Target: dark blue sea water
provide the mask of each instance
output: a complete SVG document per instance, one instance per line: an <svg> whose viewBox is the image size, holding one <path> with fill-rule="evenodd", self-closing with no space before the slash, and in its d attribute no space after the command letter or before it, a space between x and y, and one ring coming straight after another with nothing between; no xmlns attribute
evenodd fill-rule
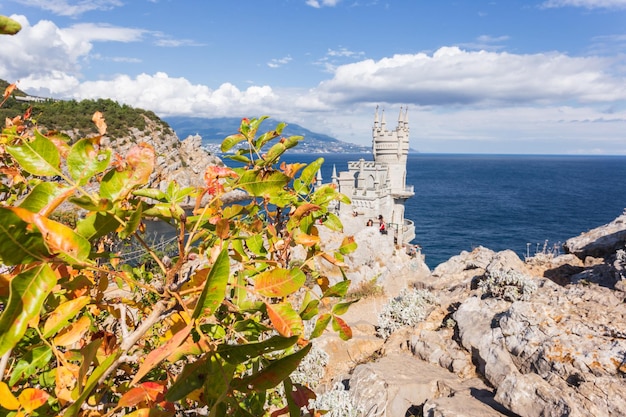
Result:
<svg viewBox="0 0 626 417"><path fill-rule="evenodd" d="M480 245L496 250L512 249L522 257L529 251L531 255L547 241L548 248L558 247L569 238L611 221L621 214L626 206L626 156L552 156L416 154L409 156L407 167L407 184L415 187L415 196L407 201L405 216L415 222L417 236L413 243L421 245L428 265L432 268L464 250L471 250ZM285 157L287 161L308 162L322 156L325 160L322 172L325 181L329 183L334 163L338 172L347 170L347 161L362 158L371 161L372 155L305 155L293 154Z"/></svg>

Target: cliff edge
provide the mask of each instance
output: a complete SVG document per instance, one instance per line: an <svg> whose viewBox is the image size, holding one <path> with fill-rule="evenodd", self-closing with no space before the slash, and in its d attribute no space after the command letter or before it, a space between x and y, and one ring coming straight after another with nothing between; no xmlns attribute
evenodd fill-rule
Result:
<svg viewBox="0 0 626 417"><path fill-rule="evenodd" d="M567 254L556 257L543 253L522 261L513 251L496 252L483 247L455 256L430 272L409 262L388 277L392 280L397 277L406 288L399 294L364 298L352 306L345 319L354 328L355 340L341 346L330 333L318 343L330 356L324 379L318 389L321 397L335 395L335 411L347 404L363 416L580 416L619 416L626 415L626 312L626 217L622 215L614 221L566 241ZM393 314L402 319L408 311L423 318L380 332ZM386 243L368 234L369 247L382 247ZM385 257L388 264L404 257L397 252ZM363 269L362 259L354 259L353 270ZM370 251L371 259L376 259L376 249Z"/></svg>

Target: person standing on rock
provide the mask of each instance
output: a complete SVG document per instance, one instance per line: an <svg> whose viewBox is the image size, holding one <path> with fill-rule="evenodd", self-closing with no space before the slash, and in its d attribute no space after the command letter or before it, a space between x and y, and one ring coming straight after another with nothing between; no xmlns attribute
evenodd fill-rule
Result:
<svg viewBox="0 0 626 417"><path fill-rule="evenodd" d="M382 215L380 215L378 216L379 224L379 230L381 234L387 234L386 225L385 223Z"/></svg>

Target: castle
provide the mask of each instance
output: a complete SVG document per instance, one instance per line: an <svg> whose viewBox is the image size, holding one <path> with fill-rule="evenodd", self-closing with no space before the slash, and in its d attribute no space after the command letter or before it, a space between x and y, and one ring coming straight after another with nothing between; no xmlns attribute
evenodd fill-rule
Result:
<svg viewBox="0 0 626 417"><path fill-rule="evenodd" d="M372 131L373 138L372 143L373 161L361 160L348 162L348 171L337 174L333 166L332 183L336 185L339 191L351 199L351 205L340 204L338 208L340 214L350 213L369 219L377 219L380 214L384 217L390 235L394 236L394 241L400 246L409 242L415 238L415 227L412 221L404 218L404 204L406 200L414 195L413 186L406 186L406 168L409 145L408 107L405 111L401 107L396 130L388 130L383 109L379 122L379 112L377 106Z"/></svg>

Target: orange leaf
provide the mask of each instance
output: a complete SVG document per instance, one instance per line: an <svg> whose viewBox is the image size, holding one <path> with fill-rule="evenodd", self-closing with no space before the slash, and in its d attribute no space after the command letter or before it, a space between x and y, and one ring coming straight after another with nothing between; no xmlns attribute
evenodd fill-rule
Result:
<svg viewBox="0 0 626 417"><path fill-rule="evenodd" d="M165 392L165 387L157 382L145 382L136 387L131 389L122 396L118 403L118 407L132 407L142 402L154 402Z"/></svg>
<svg viewBox="0 0 626 417"><path fill-rule="evenodd" d="M92 119L98 130L100 135L104 135L106 133L107 127L102 113L98 111L96 111L93 116Z"/></svg>
<svg viewBox="0 0 626 417"><path fill-rule="evenodd" d="M176 350L181 343L185 340L190 333L193 326L193 322L190 322L187 326L178 332L169 340L164 344L158 348L150 352L142 364L130 384L135 384L152 369Z"/></svg>
<svg viewBox="0 0 626 417"><path fill-rule="evenodd" d="M88 296L83 296L72 299L61 304L49 315L44 325L43 334L44 332L44 337L49 337L53 335L63 327L68 321L76 316L89 302L91 298Z"/></svg>
<svg viewBox="0 0 626 417"><path fill-rule="evenodd" d="M32 411L40 407L46 403L49 397L48 393L42 390L33 388L27 388L22 391L18 397L20 404L29 415Z"/></svg>
<svg viewBox="0 0 626 417"><path fill-rule="evenodd" d="M7 86L4 92L3 98L5 99L9 97L15 89L16 88L16 84L14 83Z"/></svg>
<svg viewBox="0 0 626 417"><path fill-rule="evenodd" d="M133 411L131 414L126 414L125 417L170 417L175 415L175 411L165 410L160 410L156 408L144 408Z"/></svg>
<svg viewBox="0 0 626 417"><path fill-rule="evenodd" d="M60 332L54 339L55 345L60 346L69 346L81 340L86 332L88 331L91 324L91 321L88 316L82 316L74 323L65 329Z"/></svg>
<svg viewBox="0 0 626 417"><path fill-rule="evenodd" d="M290 217L290 219L293 219L298 220L304 216L305 215L313 211L316 211L320 209L320 206L310 203L306 203L301 205L300 205Z"/></svg>
<svg viewBox="0 0 626 417"><path fill-rule="evenodd" d="M319 236L311 235L304 233L298 233L295 237L295 242L302 245L306 247L310 247L314 246L320 242L320 238Z"/></svg>
<svg viewBox="0 0 626 417"><path fill-rule="evenodd" d="M221 239L227 239L230 231L230 223L228 219L221 219L217 222L216 227L216 235Z"/></svg>
<svg viewBox="0 0 626 417"><path fill-rule="evenodd" d="M13 394L8 386L5 382L0 381L0 406L8 410L17 410L21 404L18 400Z"/></svg>
<svg viewBox="0 0 626 417"><path fill-rule="evenodd" d="M297 269L290 270L279 268L263 271L255 277L255 290L264 296L271 297L283 297L293 293L302 287L306 280L306 276L301 270Z"/></svg>
<svg viewBox="0 0 626 417"><path fill-rule="evenodd" d="M57 367L55 378L55 386L54 386L56 397L63 406L73 400L71 393L77 383L77 378L79 370L78 366L70 363L65 364L67 365Z"/></svg>
<svg viewBox="0 0 626 417"><path fill-rule="evenodd" d="M302 334L304 328L302 320L298 313L293 308L290 303L285 303L275 304L265 303L268 314L271 322L274 327L282 336L289 337Z"/></svg>

